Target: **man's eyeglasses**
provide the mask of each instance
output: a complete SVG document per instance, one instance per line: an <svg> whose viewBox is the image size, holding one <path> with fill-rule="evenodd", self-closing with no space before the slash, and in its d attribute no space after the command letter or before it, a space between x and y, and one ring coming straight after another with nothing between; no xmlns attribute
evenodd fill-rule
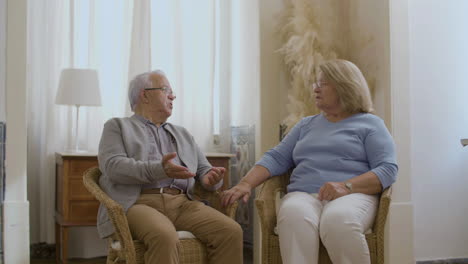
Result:
<svg viewBox="0 0 468 264"><path fill-rule="evenodd" d="M168 87L160 87L158 88L144 88L144 90L162 90L166 95L170 95L175 96L175 94L174 94L172 89Z"/></svg>

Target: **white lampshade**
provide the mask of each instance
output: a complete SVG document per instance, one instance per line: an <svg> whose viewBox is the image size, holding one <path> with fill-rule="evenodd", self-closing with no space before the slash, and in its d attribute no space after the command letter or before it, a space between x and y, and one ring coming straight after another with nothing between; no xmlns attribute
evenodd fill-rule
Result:
<svg viewBox="0 0 468 264"><path fill-rule="evenodd" d="M56 99L56 104L69 105L92 106L101 106L101 100L99 86L98 75L96 70L86 69L74 69L70 68L68 69L63 69L61 73Z"/></svg>

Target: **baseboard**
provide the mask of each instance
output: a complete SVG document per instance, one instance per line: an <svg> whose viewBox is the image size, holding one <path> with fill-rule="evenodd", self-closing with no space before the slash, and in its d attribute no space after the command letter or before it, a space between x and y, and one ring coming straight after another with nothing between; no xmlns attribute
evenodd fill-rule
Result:
<svg viewBox="0 0 468 264"><path fill-rule="evenodd" d="M416 261L416 264L468 264L468 258L458 258L454 259L446 259L430 260L420 261Z"/></svg>
<svg viewBox="0 0 468 264"><path fill-rule="evenodd" d="M4 201L3 205L4 221L4 256L5 264L29 263L30 259L29 250L29 201Z"/></svg>

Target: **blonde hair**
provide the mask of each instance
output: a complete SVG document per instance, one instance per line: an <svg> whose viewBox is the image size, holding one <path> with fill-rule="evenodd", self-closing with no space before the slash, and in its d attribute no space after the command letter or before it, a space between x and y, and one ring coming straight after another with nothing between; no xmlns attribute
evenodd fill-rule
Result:
<svg viewBox="0 0 468 264"><path fill-rule="evenodd" d="M374 111L371 97L367 82L362 73L356 65L349 61L336 59L324 62L319 67L320 70L323 76L327 81L332 82L335 86L338 97L343 110L351 114L360 113L373 113Z"/></svg>

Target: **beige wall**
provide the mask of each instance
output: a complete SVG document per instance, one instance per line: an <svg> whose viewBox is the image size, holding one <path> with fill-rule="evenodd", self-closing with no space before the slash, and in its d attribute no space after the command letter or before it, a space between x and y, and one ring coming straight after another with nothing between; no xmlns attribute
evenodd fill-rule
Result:
<svg viewBox="0 0 468 264"><path fill-rule="evenodd" d="M390 97L390 55L389 12L388 1L360 0L348 1L347 8L347 13L348 23L346 23L347 49L345 57L356 64L363 72L372 90L373 98L377 115L384 119L389 127L391 126Z"/></svg>
<svg viewBox="0 0 468 264"><path fill-rule="evenodd" d="M281 47L282 43L278 33L274 30L278 19L275 19L283 7L283 0L260 0L260 95L260 107L261 119L260 148L260 155L269 149L275 146L279 141L279 126L281 122L286 116L287 90L290 86L288 82L288 76L281 55L276 51Z"/></svg>

